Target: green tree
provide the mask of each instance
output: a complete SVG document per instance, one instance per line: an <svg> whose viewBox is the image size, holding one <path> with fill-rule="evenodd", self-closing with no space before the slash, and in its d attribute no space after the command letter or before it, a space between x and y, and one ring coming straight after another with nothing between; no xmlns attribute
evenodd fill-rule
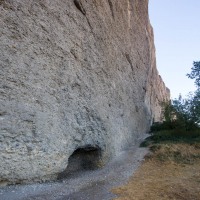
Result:
<svg viewBox="0 0 200 200"><path fill-rule="evenodd" d="M198 124L200 124L200 89L196 91L195 92L192 98L191 97L190 108L190 113L189 113L192 120L196 122Z"/></svg>
<svg viewBox="0 0 200 200"><path fill-rule="evenodd" d="M195 60L193 63L193 67L191 69L191 73L186 75L188 76L188 77L192 79L195 79L195 84L199 90L200 88L200 61L196 61L196 63Z"/></svg>
<svg viewBox="0 0 200 200"><path fill-rule="evenodd" d="M168 127L189 130L194 129L198 126L200 126L200 61L196 62L193 62L193 66L191 69L191 73L186 75L190 78L195 80L195 84L197 88L197 90L193 93L189 93L188 97L184 99L181 95L176 99L175 99L170 102L162 104L164 105L163 114L165 122L164 125Z"/></svg>
<svg viewBox="0 0 200 200"><path fill-rule="evenodd" d="M188 76L188 77L195 80L195 84L197 88L197 89L194 93L190 99L189 104L189 110L190 118L198 124L200 124L200 61L195 61L197 62L193 62L193 67L191 69L191 73L186 75Z"/></svg>
<svg viewBox="0 0 200 200"><path fill-rule="evenodd" d="M164 121L167 122L171 123L174 119L175 117L175 110L173 105L172 104L171 100L166 102L161 102L162 112L162 116Z"/></svg>

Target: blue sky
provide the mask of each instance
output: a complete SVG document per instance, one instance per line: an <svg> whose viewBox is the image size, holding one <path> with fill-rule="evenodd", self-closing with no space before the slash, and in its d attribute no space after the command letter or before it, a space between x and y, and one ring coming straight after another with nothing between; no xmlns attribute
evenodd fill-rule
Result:
<svg viewBox="0 0 200 200"><path fill-rule="evenodd" d="M193 61L200 61L200 0L149 0L149 10L150 20L152 25L154 29L154 35L156 50L157 67L166 85L171 91L171 98L176 98L180 93L184 96L188 94L188 92L195 90L194 82L186 77L186 74L190 72L193 65Z"/></svg>

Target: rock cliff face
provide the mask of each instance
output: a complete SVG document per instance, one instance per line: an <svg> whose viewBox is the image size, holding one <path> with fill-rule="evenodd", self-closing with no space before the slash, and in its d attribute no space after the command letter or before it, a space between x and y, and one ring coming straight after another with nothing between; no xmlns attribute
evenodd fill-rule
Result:
<svg viewBox="0 0 200 200"><path fill-rule="evenodd" d="M148 0L15 0L0 0L0 63L1 68L0 109L0 177L1 184L49 180L62 176L65 172L70 160L72 160L71 169L87 166L97 166L104 163L122 149L135 142L140 135L148 130L153 120L160 121L160 107L159 102L169 99L169 93L157 71L156 66L153 33L148 16ZM81 165L75 167L76 162Z"/></svg>

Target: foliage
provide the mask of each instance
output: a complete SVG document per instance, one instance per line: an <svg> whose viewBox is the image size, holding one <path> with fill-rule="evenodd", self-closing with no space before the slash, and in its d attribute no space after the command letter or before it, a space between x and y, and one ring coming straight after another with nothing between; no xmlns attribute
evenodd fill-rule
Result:
<svg viewBox="0 0 200 200"><path fill-rule="evenodd" d="M141 144L142 147L153 146L151 145L158 144L168 144L173 143L171 144L179 143L196 144L200 144L200 129L199 129L188 131L184 130L172 129L170 130L163 130L155 132L143 142Z"/></svg>
<svg viewBox="0 0 200 200"><path fill-rule="evenodd" d="M162 103L163 111L164 122L161 124L156 124L152 126L151 131L169 130L174 129L189 130L193 130L197 128L200 124L200 61L193 63L193 67L191 69L191 73L186 75L191 79L195 79L195 85L197 86L197 90L193 93L189 93L188 97L184 99L183 99L181 95L176 99L173 100L169 102Z"/></svg>
<svg viewBox="0 0 200 200"><path fill-rule="evenodd" d="M174 106L172 105L171 101L167 101L169 102L163 102L161 103L162 109L162 111L164 119L165 122L169 122L172 123L176 117L176 110Z"/></svg>
<svg viewBox="0 0 200 200"><path fill-rule="evenodd" d="M193 62L193 67L191 69L191 73L186 75L188 76L188 77L195 80L195 84L197 88L197 89L188 101L189 109L189 113L188 113L190 118L198 124L200 124L200 61L196 61L198 62Z"/></svg>
<svg viewBox="0 0 200 200"><path fill-rule="evenodd" d="M200 62L195 62L191 73L187 75L190 78L195 79L195 83L197 87L197 89L194 93L190 93L187 98L183 99L181 95L178 98L171 101L162 103L163 111L163 122L158 122L153 124L150 132L153 134L141 145L147 146L151 143L169 142L189 142L189 143L197 141L200 143L200 86Z"/></svg>
<svg viewBox="0 0 200 200"><path fill-rule="evenodd" d="M191 171L192 177L195 169L197 173L199 172L200 152L200 62L194 62L194 65L190 74L187 74L188 78L195 79L195 84L197 89L194 93L190 93L187 98L183 99L180 95L177 99L167 102L162 103L163 111L163 122L158 122L153 124L151 128L151 136L141 143L140 147L149 147L152 153L148 155L146 160L151 163L150 169L157 167L159 164L158 170L151 170L150 176L152 179L152 172L156 171L156 177L158 176L157 172L161 172L161 178L159 177L159 187L161 184L160 180L163 179L163 172L166 168L166 166L170 166L169 178L166 179L168 184L169 180L173 180L171 174L177 171L177 167L183 167L185 170L187 165L187 173L183 173L184 177L183 183L185 184L185 174L188 175L188 171ZM178 197L182 194L183 199L198 199L199 195L195 196L190 195L186 192L183 195L183 188L181 187ZM194 183L194 187L190 187L192 188L196 187L197 180L195 176ZM177 176L177 180L180 181L180 172ZM165 185L162 190L162 195L165 188L170 191ZM163 170L159 170L161 166L164 166ZM191 184L191 177L188 185L186 188ZM175 190L177 191L177 185L174 186ZM172 163L175 168L171 168ZM156 163L155 167L151 166ZM145 173L149 170L145 169ZM173 192L171 196L175 196ZM190 191L190 190L185 189L185 191ZM159 189L158 191L161 191L160 186ZM151 183L146 185L152 185ZM158 182L158 179L155 180Z"/></svg>
<svg viewBox="0 0 200 200"><path fill-rule="evenodd" d="M192 79L195 79L195 86L196 84L197 88L200 88L200 61L196 61L198 62L193 62L193 67L190 69L192 70L190 74L187 74L188 77Z"/></svg>
<svg viewBox="0 0 200 200"><path fill-rule="evenodd" d="M186 131L195 130L199 128L200 112L199 96L194 95L190 95L187 99L183 99L180 95L179 98L166 103L162 103L163 107L163 122L159 122L155 123L151 126L151 128L150 132L157 132L163 130L179 130Z"/></svg>

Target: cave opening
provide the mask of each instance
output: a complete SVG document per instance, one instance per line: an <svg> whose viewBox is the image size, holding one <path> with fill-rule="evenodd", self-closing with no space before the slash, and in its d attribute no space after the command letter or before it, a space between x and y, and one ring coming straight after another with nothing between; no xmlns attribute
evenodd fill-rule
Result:
<svg viewBox="0 0 200 200"><path fill-rule="evenodd" d="M88 146L84 146L86 147L82 147L75 150L68 160L68 165L66 169L58 175L58 179L63 179L68 178L72 176L74 176L81 172L82 173L85 171L89 170L93 170L97 169L101 167L103 162L102 161L102 152L100 148L98 147Z"/></svg>

